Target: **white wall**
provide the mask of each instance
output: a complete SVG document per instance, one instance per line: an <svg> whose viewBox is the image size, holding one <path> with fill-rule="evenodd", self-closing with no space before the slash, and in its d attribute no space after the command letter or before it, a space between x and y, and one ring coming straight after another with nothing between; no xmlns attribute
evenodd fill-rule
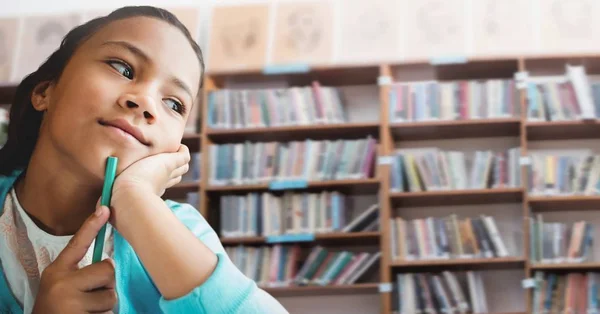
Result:
<svg viewBox="0 0 600 314"><path fill-rule="evenodd" d="M145 5L168 6L208 6L217 1L211 0L201 0L197 1L189 0L154 0L146 1L124 0L83 1L77 0L56 0L52 1L38 0L21 0L17 1L11 0L0 0L0 16L16 16L36 14L48 14L87 10L111 8L115 8L128 5Z"/></svg>

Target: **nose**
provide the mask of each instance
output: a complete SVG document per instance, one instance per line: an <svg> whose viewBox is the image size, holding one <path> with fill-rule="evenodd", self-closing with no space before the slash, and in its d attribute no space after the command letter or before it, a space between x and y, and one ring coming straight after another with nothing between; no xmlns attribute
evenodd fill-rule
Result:
<svg viewBox="0 0 600 314"><path fill-rule="evenodd" d="M118 103L122 108L135 112L136 116L139 116L147 121L147 123L152 124L156 122L157 114L156 105L154 100L151 96L142 94L129 93L125 93L119 98Z"/></svg>

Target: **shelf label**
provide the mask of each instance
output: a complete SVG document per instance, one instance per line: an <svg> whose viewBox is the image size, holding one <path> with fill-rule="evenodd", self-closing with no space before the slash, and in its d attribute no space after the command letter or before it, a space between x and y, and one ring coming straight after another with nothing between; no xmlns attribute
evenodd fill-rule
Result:
<svg viewBox="0 0 600 314"><path fill-rule="evenodd" d="M468 62L468 60L466 56L462 55L446 55L444 56L434 57L430 59L430 64L433 65L437 65L456 64L463 64Z"/></svg>
<svg viewBox="0 0 600 314"><path fill-rule="evenodd" d="M387 293L392 291L392 283L379 283L379 287L378 285L379 291L381 293Z"/></svg>
<svg viewBox="0 0 600 314"><path fill-rule="evenodd" d="M293 73L306 73L310 72L310 66L305 63L295 63L291 64L271 65L264 66L263 70L263 74L268 75L284 74Z"/></svg>
<svg viewBox="0 0 600 314"><path fill-rule="evenodd" d="M531 165L532 162L531 157L527 156L522 156L520 157L519 158L519 165L522 166L526 166Z"/></svg>
<svg viewBox="0 0 600 314"><path fill-rule="evenodd" d="M394 156L379 156L378 159L378 165L389 165L393 164L394 158Z"/></svg>
<svg viewBox="0 0 600 314"><path fill-rule="evenodd" d="M514 73L514 79L516 83L516 88L519 89L526 89L528 84L529 75L527 71L519 71Z"/></svg>
<svg viewBox="0 0 600 314"><path fill-rule="evenodd" d="M524 289L528 289L535 288L537 284L536 285L536 280L533 278L529 278L522 280L522 286Z"/></svg>
<svg viewBox="0 0 600 314"><path fill-rule="evenodd" d="M391 77L389 76L379 76L377 80L378 85L380 86L387 85L391 85L393 81Z"/></svg>
<svg viewBox="0 0 600 314"><path fill-rule="evenodd" d="M279 190L300 189L307 188L308 186L308 181L304 179L300 179L298 180L293 180L275 181L271 181L269 184L269 189L272 190Z"/></svg>
<svg viewBox="0 0 600 314"><path fill-rule="evenodd" d="M518 81L524 81L528 79L529 77L528 72L526 71L516 71L514 75L514 79Z"/></svg>
<svg viewBox="0 0 600 314"><path fill-rule="evenodd" d="M267 236L266 238L266 242L269 243L278 243L299 242L310 242L315 240L315 235L313 234L288 234L286 235Z"/></svg>
<svg viewBox="0 0 600 314"><path fill-rule="evenodd" d="M595 120L597 119L594 114L595 113L591 112L587 111L587 112L582 113L581 119L584 120Z"/></svg>

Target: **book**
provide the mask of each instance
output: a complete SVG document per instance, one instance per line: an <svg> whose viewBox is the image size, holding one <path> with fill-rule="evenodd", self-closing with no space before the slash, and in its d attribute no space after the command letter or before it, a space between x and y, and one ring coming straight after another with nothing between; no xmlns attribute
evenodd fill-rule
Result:
<svg viewBox="0 0 600 314"><path fill-rule="evenodd" d="M455 151L445 151L437 148L405 149L396 150L393 156L390 174L390 188L392 192L411 192L472 189L521 187L520 164L519 166L520 148L516 147L503 152L483 151L477 151L470 153Z"/></svg>
<svg viewBox="0 0 600 314"><path fill-rule="evenodd" d="M390 220L391 246L390 250L392 259L398 261L447 259L458 258L480 258L507 257L513 255L507 248L505 241L500 233L494 218L486 215L459 219L455 213L444 218L431 217L409 220L397 217Z"/></svg>
<svg viewBox="0 0 600 314"><path fill-rule="evenodd" d="M220 198L220 233L223 238L262 236L268 237L284 235L320 234L336 232L356 232L377 231L379 218L379 204L373 204L353 218L349 210L352 205L348 196L337 191L328 191L316 193L295 193L287 191L280 195L269 193L250 193L243 195L225 195Z"/></svg>
<svg viewBox="0 0 600 314"><path fill-rule="evenodd" d="M401 314L424 313L458 313L462 314L473 313L488 313L487 299L481 273L476 271L456 272L444 271L440 273L402 273L396 274L395 279L396 307L395 312Z"/></svg>
<svg viewBox="0 0 600 314"><path fill-rule="evenodd" d="M209 153L211 166L209 176L210 185L235 185L288 182L304 182L304 184L314 181L374 178L377 142L373 137L369 136L363 139L353 140L320 141L307 139L303 141L256 143L247 142L234 144L211 145Z"/></svg>
<svg viewBox="0 0 600 314"><path fill-rule="evenodd" d="M314 246L305 259L301 258L301 248L297 245L287 245L278 244L271 246L249 247L245 246L225 247L226 252L232 261L243 273L262 287L311 286L348 285L369 279L368 273L378 268L377 263L380 259L381 252L332 251L322 246Z"/></svg>

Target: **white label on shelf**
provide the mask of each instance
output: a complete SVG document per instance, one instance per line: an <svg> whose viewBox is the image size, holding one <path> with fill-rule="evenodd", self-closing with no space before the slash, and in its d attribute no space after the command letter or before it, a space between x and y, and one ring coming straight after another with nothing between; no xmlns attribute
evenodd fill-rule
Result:
<svg viewBox="0 0 600 314"><path fill-rule="evenodd" d="M515 80L520 81L524 81L528 79L529 77L528 72L526 71L517 71L519 72L515 72L514 77Z"/></svg>
<svg viewBox="0 0 600 314"><path fill-rule="evenodd" d="M531 157L527 156L521 156L519 159L519 165L522 166L531 165L532 162Z"/></svg>
<svg viewBox="0 0 600 314"><path fill-rule="evenodd" d="M526 88L528 83L527 83L529 79L529 75L527 71L519 71L514 73L514 79L516 83L516 88L519 89L524 89Z"/></svg>
<svg viewBox="0 0 600 314"><path fill-rule="evenodd" d="M379 156L378 159L378 165L391 165L393 163L394 157L392 156Z"/></svg>
<svg viewBox="0 0 600 314"><path fill-rule="evenodd" d="M384 293L391 292L392 290L392 283L380 283L379 286L379 291L380 293Z"/></svg>
<svg viewBox="0 0 600 314"><path fill-rule="evenodd" d="M535 288L536 286L536 280L533 278L530 278L522 280L522 286L524 289L528 289Z"/></svg>
<svg viewBox="0 0 600 314"><path fill-rule="evenodd" d="M391 85L392 83L392 78L389 76L379 76L377 80L378 84L378 85L382 86L383 85Z"/></svg>
<svg viewBox="0 0 600 314"><path fill-rule="evenodd" d="M596 116L595 118L594 113L586 112L584 112L581 117L582 120L596 120Z"/></svg>

